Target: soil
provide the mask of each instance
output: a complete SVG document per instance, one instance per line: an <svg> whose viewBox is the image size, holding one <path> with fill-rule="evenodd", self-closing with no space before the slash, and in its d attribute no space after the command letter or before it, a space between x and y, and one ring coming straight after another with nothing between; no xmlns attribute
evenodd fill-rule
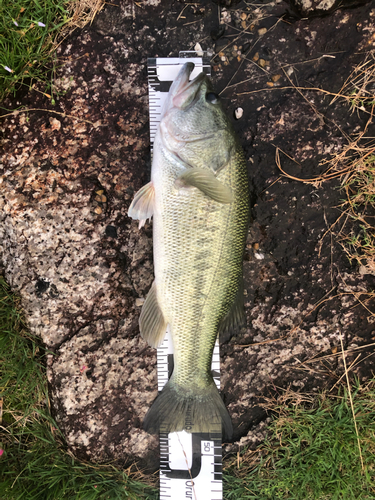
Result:
<svg viewBox="0 0 375 500"><path fill-rule="evenodd" d="M142 430L142 419L156 395L156 352L139 337L138 320L142 301L153 281L152 224L138 231L137 223L126 216L134 192L149 180L150 170L146 58L176 56L180 50L192 50L197 43L212 52L213 81L232 120L248 160L252 200L252 217L244 260L247 329L221 346L222 395L232 417L235 433L232 443L224 445L227 452L258 444L266 432L268 415L261 403L286 389L312 393L333 387L344 373L341 338L351 375L365 380L373 376L374 315L370 296L375 284L374 275L360 273L357 264L350 263L339 242L348 227L340 217L343 194L338 176L322 182L304 182L295 179L318 179L328 168L323 162L339 152L366 126L369 116L365 111L351 109L347 99L332 99L375 45L375 2L346 9L339 9L326 16L301 20L284 1L249 5L235 1L228 9L207 0L195 4L173 1L147 0L139 3L114 0L99 13L92 25L74 33L58 49L59 67L56 72L55 107L43 93L31 90L3 103L10 110L23 106L29 109L3 117L0 123L2 148L0 168L0 253L3 273L13 288L20 294L30 328L54 354L47 359L52 412L75 456L97 462L115 461L119 466L136 461L139 467L149 472L158 469L158 439ZM282 169L294 178L284 175L275 162L278 147ZM235 120L235 109L243 108L242 118ZM374 125L370 123L367 136L374 137Z"/></svg>

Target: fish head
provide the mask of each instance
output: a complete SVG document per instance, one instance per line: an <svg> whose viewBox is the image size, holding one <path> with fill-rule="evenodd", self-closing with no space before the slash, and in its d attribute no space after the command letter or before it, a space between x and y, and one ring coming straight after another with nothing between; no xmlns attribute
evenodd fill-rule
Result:
<svg viewBox="0 0 375 500"><path fill-rule="evenodd" d="M192 167L209 168L216 172L223 168L228 162L235 146L236 139L230 122L224 111L219 96L215 93L210 79L204 73L200 73L195 79L189 81L189 77L194 67L194 63L186 63L181 69L170 90L162 117L160 127L163 143L168 150L176 155L184 162Z"/></svg>

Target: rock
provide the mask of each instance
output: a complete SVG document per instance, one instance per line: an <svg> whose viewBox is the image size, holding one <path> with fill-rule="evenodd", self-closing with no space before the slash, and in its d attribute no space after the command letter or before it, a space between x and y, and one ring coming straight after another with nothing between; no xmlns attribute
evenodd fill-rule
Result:
<svg viewBox="0 0 375 500"><path fill-rule="evenodd" d="M203 49L212 49L209 29L217 23L218 7L209 1L188 5L179 19L182 5L152 1L143 9L136 3L107 4L92 24L62 43L57 56L65 63L57 70L56 106L52 108L42 93L33 92L5 103L5 108L33 107L44 111L18 111L1 119L0 202L0 267L9 283L20 294L30 328L54 354L48 357L48 377L53 415L76 456L98 462L112 460L121 465L134 461L147 472L158 469L158 439L142 431L142 420L156 394L156 352L139 337L138 319L142 302L153 281L151 223L141 230L126 216L133 194L149 180L150 170L146 57L175 55L199 42ZM315 90L321 88L335 95L368 50L374 48L373 12L369 4L352 10L336 10L331 16L283 23L270 14L281 5L252 8L242 5L226 16L226 36L241 51L252 35L252 45L246 46L246 59L233 56L233 46L227 47L212 79L231 118L238 107L244 110L241 120L232 120L248 159L253 205L244 268L248 329L221 347L222 394L233 419L235 434L232 452L238 444L254 446L263 436L267 416L259 404L268 395L288 386L300 391L319 391L334 384L343 372L340 336L347 350L354 344L363 348L352 372L362 379L371 375L371 359L366 359L366 345L372 344L373 319L357 301L358 295L374 287L375 277L351 266L333 235L341 198L338 179L316 184L300 182L282 175L275 163L275 146L297 161L281 154L281 167L294 178L311 179L325 171L319 161L342 151L353 130L363 129L368 115L350 112L347 102ZM238 23L245 8L255 27L239 35ZM264 69L253 62L255 54L268 63ZM267 86L273 74L278 76L275 87ZM259 39L256 34L261 28L268 29ZM294 84L311 90L293 90ZM371 124L368 135L375 135Z"/></svg>

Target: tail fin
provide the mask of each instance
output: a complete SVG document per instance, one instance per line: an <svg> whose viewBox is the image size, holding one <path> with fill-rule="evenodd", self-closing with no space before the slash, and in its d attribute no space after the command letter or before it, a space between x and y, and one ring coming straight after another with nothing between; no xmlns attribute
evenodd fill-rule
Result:
<svg viewBox="0 0 375 500"><path fill-rule="evenodd" d="M183 388L174 383L173 375L156 399L146 415L144 422L144 428L147 432L154 433L164 432L167 433L185 430L188 432L201 433L211 432L215 429L220 428L220 421L222 425L224 437L231 438L233 431L231 420L228 412L220 396L214 381L206 388L190 394Z"/></svg>

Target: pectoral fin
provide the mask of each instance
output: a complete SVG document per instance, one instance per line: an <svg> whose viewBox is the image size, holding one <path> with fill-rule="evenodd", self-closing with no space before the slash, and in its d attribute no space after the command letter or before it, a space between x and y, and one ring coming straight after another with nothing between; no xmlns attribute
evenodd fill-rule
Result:
<svg viewBox="0 0 375 500"><path fill-rule="evenodd" d="M246 318L244 310L244 291L243 278L241 277L239 286L237 294L231 308L226 316L222 321L219 327L219 336L220 342L226 342L243 327L246 325Z"/></svg>
<svg viewBox="0 0 375 500"><path fill-rule="evenodd" d="M217 179L211 170L193 168L185 171L176 179L176 186L192 186L197 188L212 199L220 203L227 204L231 203L233 200L233 195L232 190Z"/></svg>
<svg viewBox="0 0 375 500"><path fill-rule="evenodd" d="M154 203L155 193L153 184L154 183L150 182L142 187L136 194L128 210L128 214L131 218L139 220L139 228L141 228L145 223L147 219L151 219L154 212Z"/></svg>
<svg viewBox="0 0 375 500"><path fill-rule="evenodd" d="M147 296L141 312L139 322L141 337L146 340L151 346L156 348L160 346L164 339L166 332L167 324L158 302L155 282L154 282Z"/></svg>

